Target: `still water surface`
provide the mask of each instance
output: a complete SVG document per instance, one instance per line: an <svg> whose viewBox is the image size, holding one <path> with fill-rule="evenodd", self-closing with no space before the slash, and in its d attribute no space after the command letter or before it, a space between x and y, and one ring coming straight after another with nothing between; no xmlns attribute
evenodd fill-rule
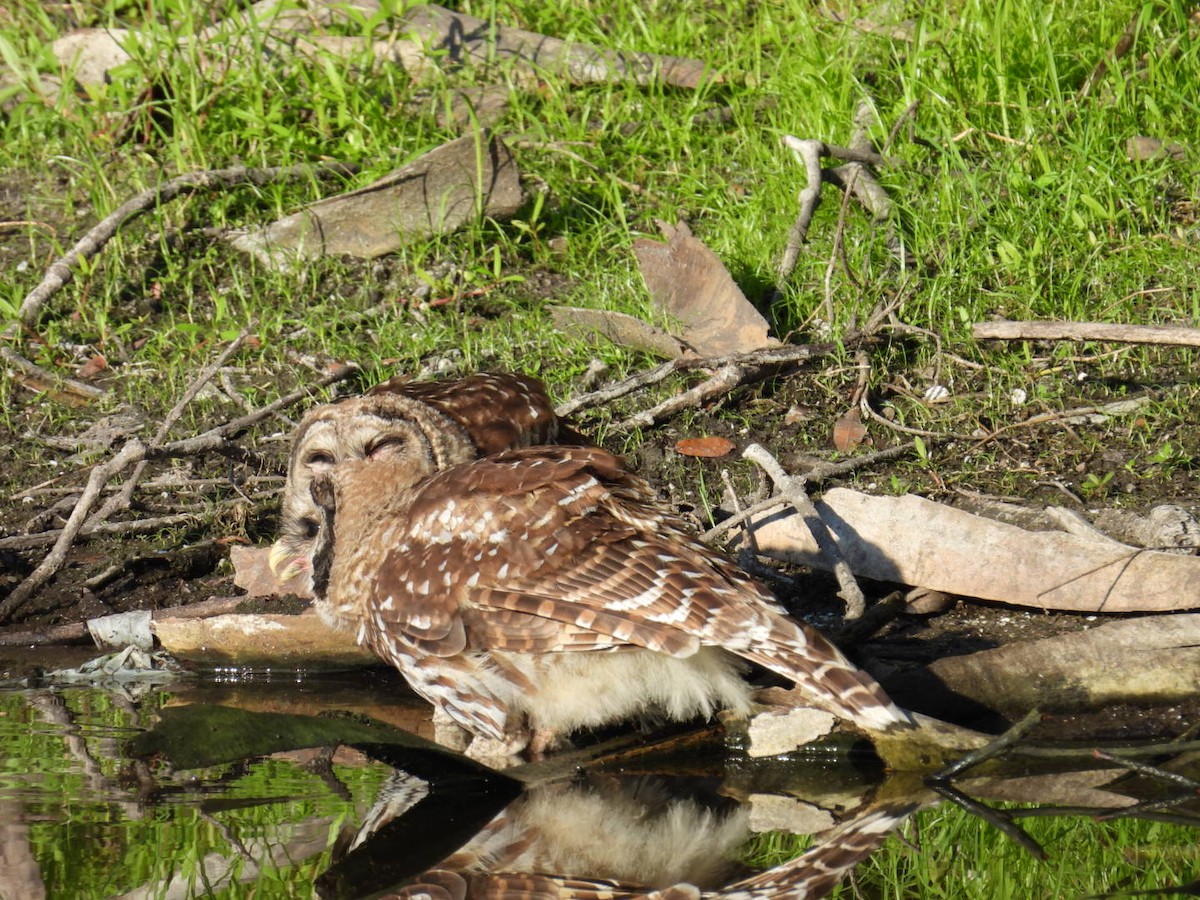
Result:
<svg viewBox="0 0 1200 900"><path fill-rule="evenodd" d="M226 673L150 687L13 687L0 691L0 898L81 897L166 898L200 897L513 896L645 896L648 890L685 882L703 887L706 896L853 896L845 873L861 858L853 878L868 897L1068 897L1179 886L1200 880L1200 806L1192 779L1200 778L1195 750L1149 758L1160 770L1140 774L1077 759L1032 772L1027 761L1000 777L958 779L950 803L916 779L888 778L862 758L750 761L726 750L710 735L670 741L662 752L621 756L606 765L528 768L513 782L440 754L405 732L429 732L427 709L390 675L310 678ZM822 833L817 839L782 834L778 829ZM696 896L681 888L668 896Z"/></svg>

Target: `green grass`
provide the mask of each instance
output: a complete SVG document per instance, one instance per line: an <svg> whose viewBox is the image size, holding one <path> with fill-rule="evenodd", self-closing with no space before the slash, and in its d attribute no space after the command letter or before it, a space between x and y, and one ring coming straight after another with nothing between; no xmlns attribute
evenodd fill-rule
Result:
<svg viewBox="0 0 1200 900"><path fill-rule="evenodd" d="M1193 880L1197 857L1195 829L1178 825L1127 819L1098 822L1082 815L1020 817L1020 807L1008 805L1022 829L1045 849L1048 858L1040 860L963 810L947 804L923 811L901 826L900 837L890 836L881 848L855 869L853 884L845 880L830 896L837 898L982 898L1079 898L1111 892L1163 889ZM776 865L793 857L811 840L772 833L756 837L749 847L754 865Z"/></svg>
<svg viewBox="0 0 1200 900"><path fill-rule="evenodd" d="M199 54L220 55L222 42L261 43L261 30L250 27L174 53L166 50L219 18L221 10L168 0L147 8L132 4L17 5L0 23L0 51L22 81L57 72L47 45L74 24L137 28L145 37L132 60L84 98L9 88L0 173L27 191L28 217L54 228L9 232L7 252L28 265L0 291L0 311L10 317L55 252L132 193L179 172L234 164L277 165L333 158L362 164L358 185L454 136L430 113L453 88L509 78L511 108L499 128L520 142L520 166L544 193L513 223L488 224L408 249L382 268L321 262L286 276L267 272L224 246L180 231L260 224L336 188L307 182L198 195L165 206L127 229L53 301L37 333L52 348L66 342L102 347L120 362L169 372L194 366L198 350L255 322L264 370L283 365L284 334L303 326L294 349L404 367L429 354L462 348L461 367L535 365L562 390L591 348L557 339L515 279L536 268L569 274L576 282L563 299L646 314L649 303L631 262L629 243L661 219L686 218L758 301L771 284L803 175L778 140L785 132L846 143L857 103L869 100L879 115L871 134L880 145L911 103L920 105L889 151L898 164L884 173L908 246L922 266L898 312L903 320L961 344L971 323L987 316L1187 322L1198 312L1192 259L1197 235L1171 220L1168 200L1195 195L1200 112L1193 86L1200 67L1183 5L987 3L905 8L905 39L869 36L832 21L809 4L465 3L474 15L609 47L709 59L725 80L693 91L618 83L575 87L548 73L530 90L503 71L452 70L415 84L393 66L369 76L372 59L321 56L293 66L252 51L200 75ZM834 278L837 327L862 318L901 283L879 235L853 210L846 233L850 263L864 287ZM435 293L450 297L480 287L525 314L471 318L472 300L436 313L419 329L401 312L354 327L338 327L338 314L366 307L372 288L398 299L429 279ZM771 316L780 334L804 324L820 306L838 198L829 188L809 248ZM1075 92L1139 9L1143 25L1136 51L1118 62L1084 101ZM1189 159L1130 164L1123 141L1140 132L1192 147ZM1021 347L972 347L959 348L1003 373L991 393L1020 380L1026 364ZM133 368L117 392L168 404L177 383L148 384ZM1138 374L1151 365L1148 354L1130 350L1107 366ZM384 14L343 24L340 31L360 35L388 22ZM719 125L697 114L726 105L733 121ZM537 352L510 352L515 334L530 342ZM441 279L426 275L449 259L454 269Z"/></svg>

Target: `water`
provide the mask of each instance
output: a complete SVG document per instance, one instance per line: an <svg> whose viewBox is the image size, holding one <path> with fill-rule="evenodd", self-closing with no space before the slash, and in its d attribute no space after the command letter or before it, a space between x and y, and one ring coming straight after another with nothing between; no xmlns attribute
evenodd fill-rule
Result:
<svg viewBox="0 0 1200 900"><path fill-rule="evenodd" d="M929 792L919 778L883 778L879 769L860 757L753 761L728 754L712 734L669 740L654 753L620 751L586 770L553 761L516 771L516 781L442 754L412 733L430 732L428 709L388 673L348 677L218 673L161 686L104 690L91 687L0 689L0 898L109 897L129 898L367 896L410 882L397 896L476 896L517 886L571 896L594 896L598 885L578 879L606 879L625 897L684 881L716 894L740 891L762 896L816 896L835 888L850 864L880 848L856 875L873 896L1067 896L1184 884L1200 876L1200 805L1186 779L1200 777L1194 750L1152 760L1177 776L1095 771L1095 762L1021 761L1001 776L957 780L959 806ZM818 842L761 830L783 826L806 830L830 828L841 828ZM1138 817L1096 821L1148 798L1158 804L1132 808ZM1016 826L1041 845L1047 860L1038 861ZM755 881L751 864L779 866ZM972 802L999 809L981 820Z"/></svg>

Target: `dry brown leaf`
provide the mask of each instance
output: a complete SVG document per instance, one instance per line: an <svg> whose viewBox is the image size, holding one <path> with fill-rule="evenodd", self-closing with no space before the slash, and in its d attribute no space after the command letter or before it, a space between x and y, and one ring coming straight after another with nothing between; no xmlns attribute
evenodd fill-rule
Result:
<svg viewBox="0 0 1200 900"><path fill-rule="evenodd" d="M686 224L671 226L659 221L659 226L668 242L640 239L634 242L633 248L645 283L657 308L680 324L675 333L703 357L747 352L778 345L778 341L768 336L769 324L746 298L716 255L691 233Z"/></svg>
<svg viewBox="0 0 1200 900"><path fill-rule="evenodd" d="M562 331L572 334L598 333L622 347L641 350L669 359L676 359L686 354L687 348L679 339L631 315L614 311L562 306L552 306L547 309L555 326Z"/></svg>
<svg viewBox="0 0 1200 900"><path fill-rule="evenodd" d="M77 370L76 377L81 380L87 381L95 377L108 368L107 361L103 355L95 354Z"/></svg>
<svg viewBox="0 0 1200 900"><path fill-rule="evenodd" d="M235 585L245 590L250 597L268 597L290 595L305 597L309 596L307 589L301 582L299 578L282 581L277 579L268 564L269 547L252 547L230 546L230 559L235 570L234 581Z"/></svg>
<svg viewBox="0 0 1200 900"><path fill-rule="evenodd" d="M834 426L832 438L835 448L841 452L847 452L854 449L868 441L869 437L868 430L861 420L861 414L859 408L852 408L837 420Z"/></svg>
<svg viewBox="0 0 1200 900"><path fill-rule="evenodd" d="M1153 551L1059 532L1029 531L915 496L877 497L837 487L826 492L816 505L854 574L877 580L932 588L963 597L972 597L1037 608L1097 613L1149 612L1200 609L1200 557ZM829 568L801 518L770 512L751 519L758 552L799 565Z"/></svg>
<svg viewBox="0 0 1200 900"><path fill-rule="evenodd" d="M708 458L717 458L726 456L733 452L735 445L732 441L720 436L705 436L701 437L680 439L675 445L676 451L682 455L686 456Z"/></svg>
<svg viewBox="0 0 1200 900"><path fill-rule="evenodd" d="M291 261L333 255L373 258L396 250L415 237L450 232L482 215L498 220L510 217L522 204L524 196L515 159L502 140L470 135L440 146L368 186L317 202L260 230L231 235L232 245L272 266L288 265Z"/></svg>

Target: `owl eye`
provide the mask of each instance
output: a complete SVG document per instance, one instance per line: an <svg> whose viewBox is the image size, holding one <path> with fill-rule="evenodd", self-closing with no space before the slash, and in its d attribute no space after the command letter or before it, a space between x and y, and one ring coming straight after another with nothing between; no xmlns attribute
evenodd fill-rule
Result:
<svg viewBox="0 0 1200 900"><path fill-rule="evenodd" d="M336 464L336 460L333 454L322 450L313 450L304 457L304 464L308 469L319 471L332 467Z"/></svg>
<svg viewBox="0 0 1200 900"><path fill-rule="evenodd" d="M408 437L394 436L396 437L384 437L374 442L367 448L366 455L367 459L396 458L410 451L410 442Z"/></svg>
<svg viewBox="0 0 1200 900"><path fill-rule="evenodd" d="M318 536L320 529L320 525L318 521L307 517L300 520L301 529L305 539L314 539Z"/></svg>

